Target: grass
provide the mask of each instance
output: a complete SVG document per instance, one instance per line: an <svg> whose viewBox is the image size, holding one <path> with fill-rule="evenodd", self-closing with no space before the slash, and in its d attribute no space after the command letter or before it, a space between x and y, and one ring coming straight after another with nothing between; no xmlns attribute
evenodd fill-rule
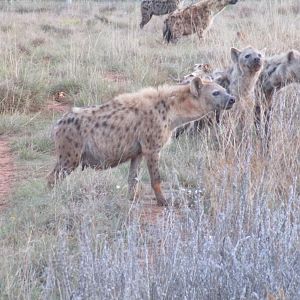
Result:
<svg viewBox="0 0 300 300"><path fill-rule="evenodd" d="M130 202L126 199L128 164L102 172L77 170L52 190L47 190L45 177L54 163L51 127L60 114L49 109L47 104L55 102L56 93L64 92L68 103L81 106L102 103L123 92L134 91L145 86L171 82L169 76L181 77L191 70L195 63L209 63L217 69L230 63L230 46L242 48L250 44L259 49L266 48L267 56L299 47L299 19L297 13L299 6L297 0L274 0L258 1L242 1L219 14L203 42L194 37L184 38L175 45L162 44L162 18L154 17L141 32L139 28L139 2L131 1L84 2L76 1L69 7L61 1L14 1L13 5L0 3L0 137L9 138L18 169L17 180L8 207L0 213L0 299L276 299L298 299L300 290L299 263L300 134L299 85L291 85L276 95L272 120L272 137L268 153L263 153L259 138L251 134L252 124L249 125L248 140L240 148L225 137L230 128L225 124L218 129L216 142L213 131L207 128L194 137L183 135L162 152L161 168L166 194L175 202L180 202L180 208L171 207L158 214L153 210L147 211L143 203ZM144 196L149 198L147 192L148 174L144 165L141 176L144 186Z"/></svg>

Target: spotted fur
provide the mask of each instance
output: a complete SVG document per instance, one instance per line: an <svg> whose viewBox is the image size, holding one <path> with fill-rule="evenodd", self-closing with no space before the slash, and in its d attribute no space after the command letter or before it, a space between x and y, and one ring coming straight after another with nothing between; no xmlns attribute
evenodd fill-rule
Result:
<svg viewBox="0 0 300 300"><path fill-rule="evenodd" d="M195 78L189 85L165 86L157 88L147 88L136 93L124 94L117 97L111 101L99 106L84 108L75 108L60 119L55 127L54 133L57 161L55 167L48 176L48 185L52 185L60 178L70 173L81 164L84 168L88 166L97 169L104 169L116 166L129 160L131 161L128 181L129 185L129 197L133 200L136 189L138 170L143 157L146 160L151 180L151 184L154 191L159 205L167 205L160 186L159 162L160 152L163 147L169 140L174 129L184 124L201 118L210 112L218 110L231 108L235 100L224 88L212 82L202 82L199 78Z"/></svg>
<svg viewBox="0 0 300 300"><path fill-rule="evenodd" d="M174 12L170 13L164 22L163 35L164 39L168 42L173 42L177 41L180 37L190 35L196 33L200 40L211 25L215 16L221 12L227 5L232 4L236 4L239 0L204 0L197 3L184 8L175 10Z"/></svg>

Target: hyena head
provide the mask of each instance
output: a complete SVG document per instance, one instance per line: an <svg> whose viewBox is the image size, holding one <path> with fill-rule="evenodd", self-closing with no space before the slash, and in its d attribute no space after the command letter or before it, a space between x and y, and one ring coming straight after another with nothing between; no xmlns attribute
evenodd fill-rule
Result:
<svg viewBox="0 0 300 300"><path fill-rule="evenodd" d="M212 81L207 81L209 82L202 81L199 77L195 77L190 84L190 91L193 96L195 104L199 103L199 106L203 107L202 106L203 101L210 111L214 111L225 110L232 108L233 104L235 103L235 99L232 95L228 94L224 88Z"/></svg>
<svg viewBox="0 0 300 300"><path fill-rule="evenodd" d="M257 50L252 47L247 47L246 49L240 50L235 48L231 48L231 57L233 62L239 66L240 70L244 73L256 73L261 71L262 69L263 64L264 60L264 56L263 51L261 51Z"/></svg>
<svg viewBox="0 0 300 300"><path fill-rule="evenodd" d="M270 70L269 75L270 73L269 78L270 84L274 87L279 88L288 84L292 82L300 82L300 53L296 50L292 50L288 52L287 53L280 64L273 66L272 70Z"/></svg>

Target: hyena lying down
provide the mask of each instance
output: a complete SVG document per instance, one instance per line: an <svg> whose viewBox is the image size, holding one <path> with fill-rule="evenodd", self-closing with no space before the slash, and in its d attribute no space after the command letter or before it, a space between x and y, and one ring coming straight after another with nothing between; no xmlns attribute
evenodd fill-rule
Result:
<svg viewBox="0 0 300 300"><path fill-rule="evenodd" d="M167 14L172 12L177 9L177 8L179 4L180 0L142 0L141 5L141 12L142 20L140 24L141 29L149 22L153 15L154 15L158 16Z"/></svg>
<svg viewBox="0 0 300 300"><path fill-rule="evenodd" d="M188 122L201 118L210 112L222 109L231 109L236 99L227 93L225 89L215 83L209 82L202 82L200 78L195 78L189 85L179 86L165 86L157 88L148 88L135 93L121 95L106 104L95 107L83 108L73 108L72 112L67 113L58 122L54 131L57 162L53 170L48 176L48 183L51 187L58 179L70 173L81 164L97 169L104 169L116 166L129 160L131 161L128 181L129 185L129 198L134 199L138 172L143 156L146 160L151 180L151 185L155 193L158 205L168 205L161 190L161 181L159 171L159 163L160 151L170 138L174 129Z"/></svg>
<svg viewBox="0 0 300 300"><path fill-rule="evenodd" d="M204 33L211 25L215 16L223 10L227 5L232 4L236 4L239 0L204 0L189 6L182 9L178 9L168 15L168 16L164 22L163 37L168 42L174 42L183 36L190 35L196 32L199 38L202 38Z"/></svg>

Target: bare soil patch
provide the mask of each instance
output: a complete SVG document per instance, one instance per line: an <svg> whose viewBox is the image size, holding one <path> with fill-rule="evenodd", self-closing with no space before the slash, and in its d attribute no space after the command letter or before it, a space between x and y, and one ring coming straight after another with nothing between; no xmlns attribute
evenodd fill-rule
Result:
<svg viewBox="0 0 300 300"><path fill-rule="evenodd" d="M7 204L7 199L11 191L12 186L15 176L15 172L14 161L12 156L7 138L1 137L0 138L0 209L4 208Z"/></svg>

